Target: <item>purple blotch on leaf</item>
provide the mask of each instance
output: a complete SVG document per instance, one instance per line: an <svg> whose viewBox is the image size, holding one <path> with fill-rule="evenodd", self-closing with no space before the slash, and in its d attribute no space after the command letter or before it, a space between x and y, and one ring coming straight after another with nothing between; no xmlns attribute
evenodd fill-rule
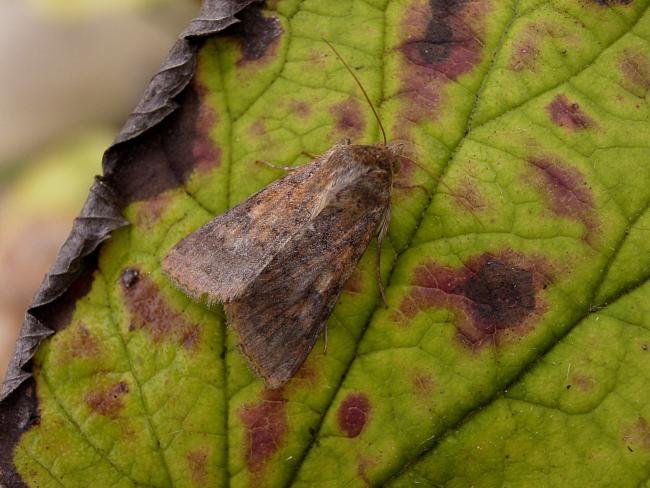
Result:
<svg viewBox="0 0 650 488"><path fill-rule="evenodd" d="M138 279L134 280L122 279L121 282L123 294L126 306L131 315L131 321L130 330L142 329L148 332L154 342L160 342L164 340L173 340L190 350L195 349L201 338L201 329L197 324L189 323L182 315L167 304L164 297L160 292L157 285L147 276L136 268L128 268L122 273L132 277L137 272Z"/></svg>
<svg viewBox="0 0 650 488"><path fill-rule="evenodd" d="M337 414L338 425L341 430L347 437L352 438L359 436L368 422L371 405L366 395L359 393L355 393L349 395L343 400L338 409Z"/></svg>
<svg viewBox="0 0 650 488"><path fill-rule="evenodd" d="M404 299L394 317L398 324L406 323L420 311L430 307L447 307L456 313L455 323L459 340L464 344L475 347L491 342L495 342L503 331L519 329L537 315L541 314L544 305L537 298L538 291L545 287L548 281L547 275L549 271L544 263L533 259L528 260L510 250L499 255L485 254L467 261L463 267L455 268L429 263L424 264L415 269L411 290Z"/></svg>
<svg viewBox="0 0 650 488"><path fill-rule="evenodd" d="M261 401L256 404L242 406L239 410L239 416L246 430L245 458L250 472L260 472L284 442L288 429L285 407L286 401L283 397L281 390L268 390L263 393Z"/></svg>
<svg viewBox="0 0 650 488"><path fill-rule="evenodd" d="M530 157L528 161L533 167L539 177L538 184L541 188L542 193L547 200L551 209L556 215L573 219L580 221L585 227L583 238L588 241L594 234L598 226L595 213L595 205L592 190L587 184L584 176L577 168L569 166L555 157L547 156Z"/></svg>
<svg viewBox="0 0 650 488"><path fill-rule="evenodd" d="M579 104L570 102L566 96L562 95L558 95L554 99L546 108L552 121L559 126L569 130L583 130L592 127L594 124L593 120L583 112Z"/></svg>
<svg viewBox="0 0 650 488"><path fill-rule="evenodd" d="M128 383L123 380L107 388L102 388L93 391L88 394L85 399L86 403L94 412L103 416L115 418L123 407L123 398L129 391Z"/></svg>

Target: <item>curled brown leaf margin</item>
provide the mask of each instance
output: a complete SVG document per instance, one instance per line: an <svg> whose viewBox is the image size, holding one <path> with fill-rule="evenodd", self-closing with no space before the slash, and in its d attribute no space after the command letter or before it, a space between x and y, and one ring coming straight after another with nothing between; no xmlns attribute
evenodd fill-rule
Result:
<svg viewBox="0 0 650 488"><path fill-rule="evenodd" d="M5 378L0 396L0 486L21 487L25 486L13 465L13 451L22 434L40 420L34 380L31 373L31 361L38 347L43 341L65 325L65 319L73 310L75 300L87 291L96 263L96 257L100 244L108 239L112 231L128 225L121 212L122 207L128 202L120 188L120 176L125 166L138 164L137 154L162 130L163 122L180 108L179 99L189 84L195 71L197 52L202 39L216 34L238 22L236 15L259 0L204 0L199 14L180 35L158 72L152 79L142 98L103 157L103 176L95 179L80 215L75 219L71 232L43 281L26 313Z"/></svg>

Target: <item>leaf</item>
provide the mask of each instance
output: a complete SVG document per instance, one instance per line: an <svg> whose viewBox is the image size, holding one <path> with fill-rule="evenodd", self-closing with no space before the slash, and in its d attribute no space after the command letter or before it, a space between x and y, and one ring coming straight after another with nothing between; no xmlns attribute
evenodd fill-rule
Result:
<svg viewBox="0 0 650 488"><path fill-rule="evenodd" d="M649 155L650 19L647 0L353 1L278 0L261 10L254 4L239 13L242 22L202 44L191 84L186 89L181 76L153 85L176 99L179 109L162 102L126 124L130 135L106 154L106 177L130 225L115 231L64 298L41 317L44 327L58 332L38 346L30 380L2 401L1 425L21 425L10 430L14 473L30 486L191 486L343 486L363 484L629 486L644 484L650 475L649 347L650 187ZM160 270L160 259L184 236L281 175L255 161L301 164L345 137L368 143L379 141L379 130L352 79L321 39L331 40L355 69L378 108L391 139L409 140L408 155L418 166L405 159L394 194L393 217L382 260L389 307L380 305L370 249L329 321L327 352L319 341L300 373L283 389L268 392L250 372L220 311L201 308L172 287ZM24 405L9 418L7 405Z"/></svg>

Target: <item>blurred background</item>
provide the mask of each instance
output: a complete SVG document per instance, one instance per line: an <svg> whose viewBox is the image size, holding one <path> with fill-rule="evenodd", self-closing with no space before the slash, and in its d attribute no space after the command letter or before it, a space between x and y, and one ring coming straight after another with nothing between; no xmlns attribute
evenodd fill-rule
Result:
<svg viewBox="0 0 650 488"><path fill-rule="evenodd" d="M137 101L177 36L199 9L201 0L0 0L0 373L3 378L26 308L69 231L73 220L81 208L94 175L101 173L101 157Z"/></svg>

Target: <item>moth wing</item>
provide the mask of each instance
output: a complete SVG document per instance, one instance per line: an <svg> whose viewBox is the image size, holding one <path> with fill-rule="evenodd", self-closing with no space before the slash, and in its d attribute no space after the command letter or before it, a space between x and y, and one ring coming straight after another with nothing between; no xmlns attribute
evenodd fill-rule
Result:
<svg viewBox="0 0 650 488"><path fill-rule="evenodd" d="M226 301L238 296L251 281L266 267L273 257L300 228L310 221L320 204L319 197L327 180L322 173L327 170L322 163L326 160L324 156L306 165L296 169L283 178L271 184L245 201L209 222L178 243L166 256L162 265L164 270L172 279L177 286L198 300L206 296L209 302Z"/></svg>
<svg viewBox="0 0 650 488"><path fill-rule="evenodd" d="M224 305L230 324L238 331L240 348L257 374L264 379L268 387L277 388L290 379L307 357L328 319L346 282L377 230L389 204L391 183L387 180L375 181L369 176L339 193L336 199L323 209L313 221L292 238L241 296Z"/></svg>

